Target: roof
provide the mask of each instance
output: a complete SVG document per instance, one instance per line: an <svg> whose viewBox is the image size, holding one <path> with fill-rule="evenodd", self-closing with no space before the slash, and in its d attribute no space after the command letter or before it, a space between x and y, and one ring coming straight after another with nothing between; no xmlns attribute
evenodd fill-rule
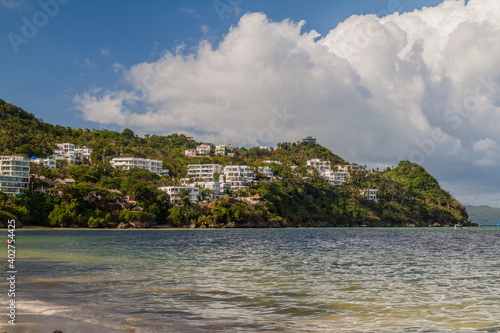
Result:
<svg viewBox="0 0 500 333"><path fill-rule="evenodd" d="M51 180L47 178L39 178L39 180L49 185L50 186L54 186L55 184L56 183Z"/></svg>

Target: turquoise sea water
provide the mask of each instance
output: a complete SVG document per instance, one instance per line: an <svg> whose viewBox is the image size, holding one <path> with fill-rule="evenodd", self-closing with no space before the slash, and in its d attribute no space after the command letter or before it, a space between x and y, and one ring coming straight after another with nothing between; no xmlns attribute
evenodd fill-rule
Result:
<svg viewBox="0 0 500 333"><path fill-rule="evenodd" d="M467 229L277 229L255 230L18 230L16 237L17 261L17 300L23 310L52 314L137 332L445 332L475 331L494 332L500 331L500 228ZM7 282L0 283L0 300L5 304ZM7 265L5 243L2 252L2 261Z"/></svg>

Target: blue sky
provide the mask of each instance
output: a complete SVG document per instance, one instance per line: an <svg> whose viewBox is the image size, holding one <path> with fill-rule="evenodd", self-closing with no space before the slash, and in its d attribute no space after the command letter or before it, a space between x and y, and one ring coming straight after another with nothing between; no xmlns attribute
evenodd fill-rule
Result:
<svg viewBox="0 0 500 333"><path fill-rule="evenodd" d="M324 145L349 161L374 167L394 166L404 158L423 165L463 203L500 206L500 177L496 174L500 163L500 4L497 0L450 0L274 1L234 0L194 1L0 0L0 98L17 105L50 123L81 128L133 129L137 133L169 134L175 132L193 135L200 141L222 144L231 142L237 145L269 145L313 135Z"/></svg>

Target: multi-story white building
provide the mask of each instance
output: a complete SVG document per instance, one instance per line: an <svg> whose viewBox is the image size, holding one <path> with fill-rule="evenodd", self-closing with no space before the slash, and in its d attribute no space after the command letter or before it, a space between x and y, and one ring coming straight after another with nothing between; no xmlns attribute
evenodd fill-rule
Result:
<svg viewBox="0 0 500 333"><path fill-rule="evenodd" d="M199 187L185 186L170 186L168 187L159 187L158 190L166 192L170 198L170 202L176 204L180 202L185 192L189 198L193 202L199 202L200 189Z"/></svg>
<svg viewBox="0 0 500 333"><path fill-rule="evenodd" d="M195 157L197 156L196 151L196 149L189 149L185 150L185 156L188 157Z"/></svg>
<svg viewBox="0 0 500 333"><path fill-rule="evenodd" d="M197 182L192 185L194 185L199 187L203 189L207 189L211 191L209 195L210 200L211 199L217 199L224 196L227 192L228 189L230 189L230 184L226 183L211 181L213 182Z"/></svg>
<svg viewBox="0 0 500 333"><path fill-rule="evenodd" d="M90 154L94 151L86 146L79 147L75 147L73 143L58 143L56 149L53 154L53 158L56 160L66 160L70 164L81 163L85 159L90 160Z"/></svg>
<svg viewBox="0 0 500 333"><path fill-rule="evenodd" d="M221 156L225 156L226 152L226 146L224 145L218 145L220 146L216 146L215 151L215 155Z"/></svg>
<svg viewBox="0 0 500 333"><path fill-rule="evenodd" d="M127 157L121 157L117 158L113 158L110 163L114 168L121 167L125 170L129 170L135 168L144 169L155 173L160 176L164 175L168 175L169 171L168 169L163 169L163 162L158 160L154 160L141 158Z"/></svg>
<svg viewBox="0 0 500 333"><path fill-rule="evenodd" d="M328 180L331 185L338 186L344 184L350 176L349 170L352 170L354 166L342 166L338 165L337 167L339 171L333 171L331 168L331 163L328 161L323 161L319 159L313 159L307 161L307 165L318 170L320 177L324 178L324 179Z"/></svg>
<svg viewBox="0 0 500 333"><path fill-rule="evenodd" d="M214 174L217 173L221 174L223 171L223 167L217 164L201 164L197 165L188 165L188 171L187 176L191 178L198 179L210 180L214 180Z"/></svg>
<svg viewBox="0 0 500 333"><path fill-rule="evenodd" d="M319 159L311 159L306 162L308 167L309 166L315 168L320 174L325 171L330 170L331 170L331 162L329 161L323 161Z"/></svg>
<svg viewBox="0 0 500 333"><path fill-rule="evenodd" d="M249 187L249 183L251 183L255 178L255 174L252 169L248 166L244 165L231 165L224 167L224 174L225 182L230 184L231 191L232 190L245 189Z"/></svg>
<svg viewBox="0 0 500 333"><path fill-rule="evenodd" d="M196 148L196 151L197 155L202 156L206 156L210 155L211 150L211 146L208 144L202 144Z"/></svg>
<svg viewBox="0 0 500 333"><path fill-rule="evenodd" d="M93 150L85 146L80 146L82 147L75 147L74 149L75 153L78 153L81 157L90 161L90 156L93 151Z"/></svg>
<svg viewBox="0 0 500 333"><path fill-rule="evenodd" d="M263 175L267 178L272 178L274 176L272 171L270 167L266 166L259 166L257 169L258 173Z"/></svg>
<svg viewBox="0 0 500 333"><path fill-rule="evenodd" d="M329 181L330 184L335 186L339 186L345 183L349 177L349 174L345 172L335 172L331 170L327 170L320 174L321 177Z"/></svg>
<svg viewBox="0 0 500 333"><path fill-rule="evenodd" d="M21 156L0 156L0 191L8 194L17 195L25 189L29 187L30 175L30 171L29 160Z"/></svg>
<svg viewBox="0 0 500 333"><path fill-rule="evenodd" d="M369 200L378 201L378 189L369 189L368 192L368 196L367 196Z"/></svg>
<svg viewBox="0 0 500 333"><path fill-rule="evenodd" d="M33 159L33 157L30 161L37 164L41 164L45 167L49 169L57 168L56 167L56 160L52 158L42 158L44 159L39 158Z"/></svg>
<svg viewBox="0 0 500 333"><path fill-rule="evenodd" d="M57 145L57 149L55 151L54 149L53 157L56 161L65 160L70 164L75 164L81 161L81 152L75 152L75 149L74 144L70 143L59 143L55 145Z"/></svg>
<svg viewBox="0 0 500 333"><path fill-rule="evenodd" d="M56 144L58 148L54 151L54 154L59 155L65 156L74 155L74 151L75 149L74 144L70 143L60 143Z"/></svg>

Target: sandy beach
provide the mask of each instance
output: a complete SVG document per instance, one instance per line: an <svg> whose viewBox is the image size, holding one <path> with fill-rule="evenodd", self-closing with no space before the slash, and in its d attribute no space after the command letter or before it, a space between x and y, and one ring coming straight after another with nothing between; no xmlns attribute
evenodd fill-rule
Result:
<svg viewBox="0 0 500 333"><path fill-rule="evenodd" d="M2 323L0 330L1 333L5 332L10 333L52 333L58 329L64 333L132 333L136 330L120 330L108 328L102 326L89 324L65 318L34 313L28 313L26 314L19 314L16 319L16 325L14 326Z"/></svg>

